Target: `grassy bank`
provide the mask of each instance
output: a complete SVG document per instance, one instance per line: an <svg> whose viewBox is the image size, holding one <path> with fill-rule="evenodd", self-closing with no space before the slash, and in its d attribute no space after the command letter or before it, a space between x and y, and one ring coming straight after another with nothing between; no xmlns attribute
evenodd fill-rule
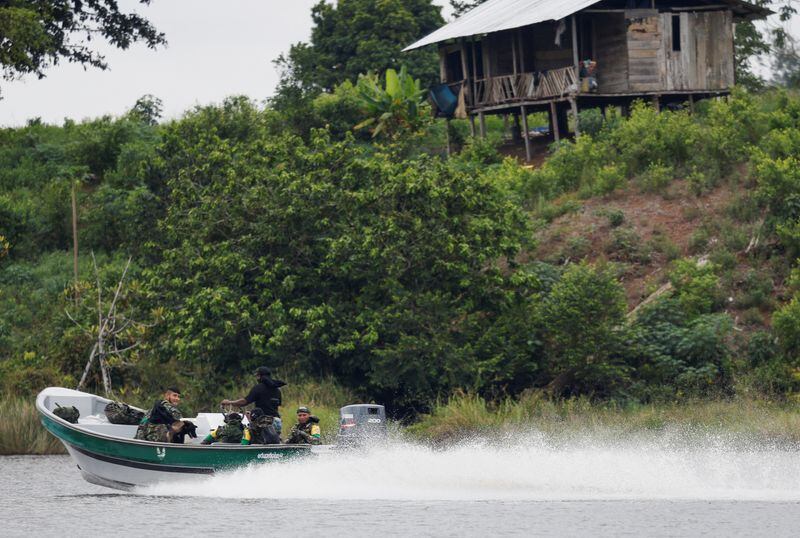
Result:
<svg viewBox="0 0 800 538"><path fill-rule="evenodd" d="M720 432L774 441L800 443L800 415L794 406L758 400L739 399L624 406L593 403L586 399L555 401L534 393L515 401L507 400L497 404L491 404L474 395L458 395L435 407L432 413L405 429L411 438L442 444L473 436L495 437L514 432L536 430L548 435L571 434L621 435L664 431L671 428ZM0 455L23 454L64 454L64 449L40 424L32 399L8 398L0 401ZM338 428L338 409L343 404L358 401L350 392L325 382L290 385L284 391L284 407L285 435L291 426L294 408L307 404L321 420L324 442L333 442Z"/></svg>
<svg viewBox="0 0 800 538"><path fill-rule="evenodd" d="M415 437L438 443L442 443L474 435L479 436L533 429L549 434L574 433L624 434L661 431L670 428L717 431L777 441L800 442L800 416L795 407L755 400L703 401L662 404L621 406L609 404L594 404L585 399L554 401L535 394L516 401L508 400L492 406L480 398L470 395L460 395L450 399L449 403L437 405L432 413L407 429Z"/></svg>
<svg viewBox="0 0 800 538"><path fill-rule="evenodd" d="M39 455L58 454L66 453L62 444L54 437L48 433L40 423L33 399L11 398L0 399L0 455L27 454Z"/></svg>

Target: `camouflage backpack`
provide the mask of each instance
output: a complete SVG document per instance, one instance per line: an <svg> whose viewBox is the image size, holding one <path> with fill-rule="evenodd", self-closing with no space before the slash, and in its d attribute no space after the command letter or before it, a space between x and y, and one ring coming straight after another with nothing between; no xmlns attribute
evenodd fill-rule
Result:
<svg viewBox="0 0 800 538"><path fill-rule="evenodd" d="M232 413L226 417L225 424L218 429L218 440L224 443L240 443L243 437L242 416L236 413Z"/></svg>
<svg viewBox="0 0 800 538"><path fill-rule="evenodd" d="M121 402L114 401L110 403L105 407L104 412L110 423L114 424L133 425L138 425L144 416L144 412L136 410Z"/></svg>
<svg viewBox="0 0 800 538"><path fill-rule="evenodd" d="M52 411L54 415L68 422L75 424L77 423L80 415L78 409L74 406L63 407L56 403L56 409Z"/></svg>

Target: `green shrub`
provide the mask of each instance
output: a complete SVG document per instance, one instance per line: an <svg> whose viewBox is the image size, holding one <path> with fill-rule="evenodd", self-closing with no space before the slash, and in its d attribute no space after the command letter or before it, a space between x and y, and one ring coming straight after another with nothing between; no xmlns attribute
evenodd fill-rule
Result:
<svg viewBox="0 0 800 538"><path fill-rule="evenodd" d="M642 242L641 238L633 228L616 228L611 234L610 239L605 248L606 253L613 259L624 262L645 264L649 262L650 258L650 253L646 245Z"/></svg>
<svg viewBox="0 0 800 538"><path fill-rule="evenodd" d="M695 168L688 174L686 178L688 182L690 190L693 194L699 196L711 190L715 185L714 179L706 172L701 171Z"/></svg>
<svg viewBox="0 0 800 538"><path fill-rule="evenodd" d="M581 110L578 115L578 120L582 136L583 135L597 136L603 128L604 124L604 118L600 108L592 108Z"/></svg>
<svg viewBox="0 0 800 538"><path fill-rule="evenodd" d="M693 316L711 313L721 301L719 279L715 273L715 266L710 263L701 266L696 261L689 259L683 259L674 262L668 277L675 290L678 301L681 306L688 315Z"/></svg>
<svg viewBox="0 0 800 538"><path fill-rule="evenodd" d="M789 257L795 260L800 254L800 219L793 219L777 223L775 227L775 232L782 244L785 248Z"/></svg>
<svg viewBox="0 0 800 538"><path fill-rule="evenodd" d="M701 163L711 163L723 174L729 174L736 163L747 161L751 150L750 146L758 141L765 131L766 119L764 113L758 109L757 103L753 96L743 91L734 90L732 96L725 100L710 100L705 118L707 126L703 134L703 149L695 153L695 160Z"/></svg>
<svg viewBox="0 0 800 538"><path fill-rule="evenodd" d="M731 370L729 340L733 325L730 317L725 314L697 315L688 311L678 298L662 298L647 306L637 317L632 327L633 341L629 348L633 361L639 365L635 374L639 380L635 385L635 389L643 398L654 397L668 398L673 395L694 396L708 394L709 389L720 389L729 385Z"/></svg>
<svg viewBox="0 0 800 538"><path fill-rule="evenodd" d="M562 259L569 259L573 261L578 261L584 259L591 251L591 244L588 238L581 236L573 236L568 239L565 247L562 252Z"/></svg>
<svg viewBox="0 0 800 538"><path fill-rule="evenodd" d="M773 316L773 327L781 349L786 356L796 358L800 355L800 298L796 294L787 304L776 310Z"/></svg>
<svg viewBox="0 0 800 538"><path fill-rule="evenodd" d="M706 252L710 239L709 232L703 225L692 232L688 242L688 249L691 254L700 254Z"/></svg>
<svg viewBox="0 0 800 538"><path fill-rule="evenodd" d="M639 177L637 181L642 191L647 192L663 192L676 176L672 166L665 165L660 162L653 162L647 168Z"/></svg>
<svg viewBox="0 0 800 538"><path fill-rule="evenodd" d="M539 207L537 207L535 211L538 216L547 222L551 222L564 215L577 212L583 207L580 202L571 198L567 198L562 200L554 202L545 202L544 199L540 199Z"/></svg>
<svg viewBox="0 0 800 538"><path fill-rule="evenodd" d="M607 218L611 227L614 228L621 226L625 221L625 215L623 211L619 209L613 208L608 209L602 209L596 212L597 217L598 216Z"/></svg>
<svg viewBox="0 0 800 538"><path fill-rule="evenodd" d="M611 149L603 142L587 135L579 137L574 141L564 140L554 145L554 150L552 155L544 165L546 172L555 184L555 193L558 193L577 191L584 187L591 192L595 187L595 179L598 172L608 161ZM612 181L616 181L616 173L612 168L604 172Z"/></svg>
<svg viewBox="0 0 800 538"><path fill-rule="evenodd" d="M316 127L327 127L332 136L339 138L343 137L345 133L352 132L355 125L362 121L366 114L361 100L354 84L348 80L336 87L332 93L322 93L313 100L311 104L313 112L316 118ZM356 135L365 138L369 137L365 130L357 130Z"/></svg>
<svg viewBox="0 0 800 538"><path fill-rule="evenodd" d="M624 170L616 164L608 164L599 169L596 174L593 187L593 194L600 194L602 195L609 194L625 185L626 181Z"/></svg>
<svg viewBox="0 0 800 538"><path fill-rule="evenodd" d="M470 137L464 145L459 155L460 159L471 163L485 165L498 164L502 162L503 158L497 149L501 141L499 136L489 136L485 138L479 137Z"/></svg>
<svg viewBox="0 0 800 538"><path fill-rule="evenodd" d="M634 106L627 121L622 122L608 135L619 152L621 160L630 175L642 174L655 163L662 163L662 166L679 168L683 166L696 151L703 137L699 127L687 112L660 113L646 103L638 102Z"/></svg>
<svg viewBox="0 0 800 538"><path fill-rule="evenodd" d="M742 291L735 301L738 308L758 308L770 306L772 303L772 294L774 287L773 280L769 275L762 271L751 269L747 271L742 279Z"/></svg>
<svg viewBox="0 0 800 538"><path fill-rule="evenodd" d="M620 345L620 331L627 308L623 289L608 268L599 268L584 264L572 264L567 269L559 282L555 284L543 305L543 323L547 330L545 334L545 347L550 370L555 376L562 375L575 380L562 388L572 393L592 392L606 394L612 393L625 383L628 377L628 369L616 353Z"/></svg>
<svg viewBox="0 0 800 538"><path fill-rule="evenodd" d="M763 326L765 323L765 318L761 311L757 308L749 308L741 312L740 321L742 325L749 326Z"/></svg>
<svg viewBox="0 0 800 538"><path fill-rule="evenodd" d="M648 243L648 248L663 255L667 261L672 261L680 257L681 253L680 248L675 243L670 240L668 236L662 233L658 234L654 234Z"/></svg>
<svg viewBox="0 0 800 538"><path fill-rule="evenodd" d="M760 210L758 201L751 191L738 191L731 202L726 209L727 216L731 219L740 222L753 222L760 216Z"/></svg>
<svg viewBox="0 0 800 538"><path fill-rule="evenodd" d="M752 161L753 173L757 183L757 197L770 209L774 216L781 218L800 218L800 160L795 157L775 158L757 149Z"/></svg>
<svg viewBox="0 0 800 538"><path fill-rule="evenodd" d="M720 271L731 271L736 267L737 263L736 255L730 251L722 247L718 247L711 252L708 258L711 263Z"/></svg>

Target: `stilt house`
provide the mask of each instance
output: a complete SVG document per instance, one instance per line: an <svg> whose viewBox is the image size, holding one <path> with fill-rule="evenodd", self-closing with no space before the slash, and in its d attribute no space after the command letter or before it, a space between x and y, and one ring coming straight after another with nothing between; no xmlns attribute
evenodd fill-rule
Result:
<svg viewBox="0 0 800 538"><path fill-rule="evenodd" d="M406 48L410 50L436 44L439 50L441 79L460 99L459 112L468 114L474 132L476 115L480 121L481 134L485 134L485 114L512 114L523 120L523 131L529 155L527 115L535 111L549 111L550 129L556 139L566 133L568 110L576 114L581 107L627 106L635 99L650 99L658 105L669 101L693 103L695 99L727 94L735 81L733 37L736 21L763 18L770 14L770 10L739 0L490 0Z"/></svg>

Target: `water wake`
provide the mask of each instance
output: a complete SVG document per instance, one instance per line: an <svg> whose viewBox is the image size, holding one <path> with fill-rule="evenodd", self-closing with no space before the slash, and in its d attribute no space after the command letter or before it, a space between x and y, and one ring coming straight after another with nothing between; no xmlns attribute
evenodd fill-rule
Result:
<svg viewBox="0 0 800 538"><path fill-rule="evenodd" d="M400 440L360 453L335 453L289 463L260 465L214 476L199 482L178 482L139 489L139 493L151 495L220 497L225 498L264 498L426 500L502 500L507 501L653 499L800 501L800 454L795 447L783 447L733 436L679 432L625 438L590 435L555 438L536 432L521 432L517 437L500 440L472 439L446 449L437 449Z"/></svg>

